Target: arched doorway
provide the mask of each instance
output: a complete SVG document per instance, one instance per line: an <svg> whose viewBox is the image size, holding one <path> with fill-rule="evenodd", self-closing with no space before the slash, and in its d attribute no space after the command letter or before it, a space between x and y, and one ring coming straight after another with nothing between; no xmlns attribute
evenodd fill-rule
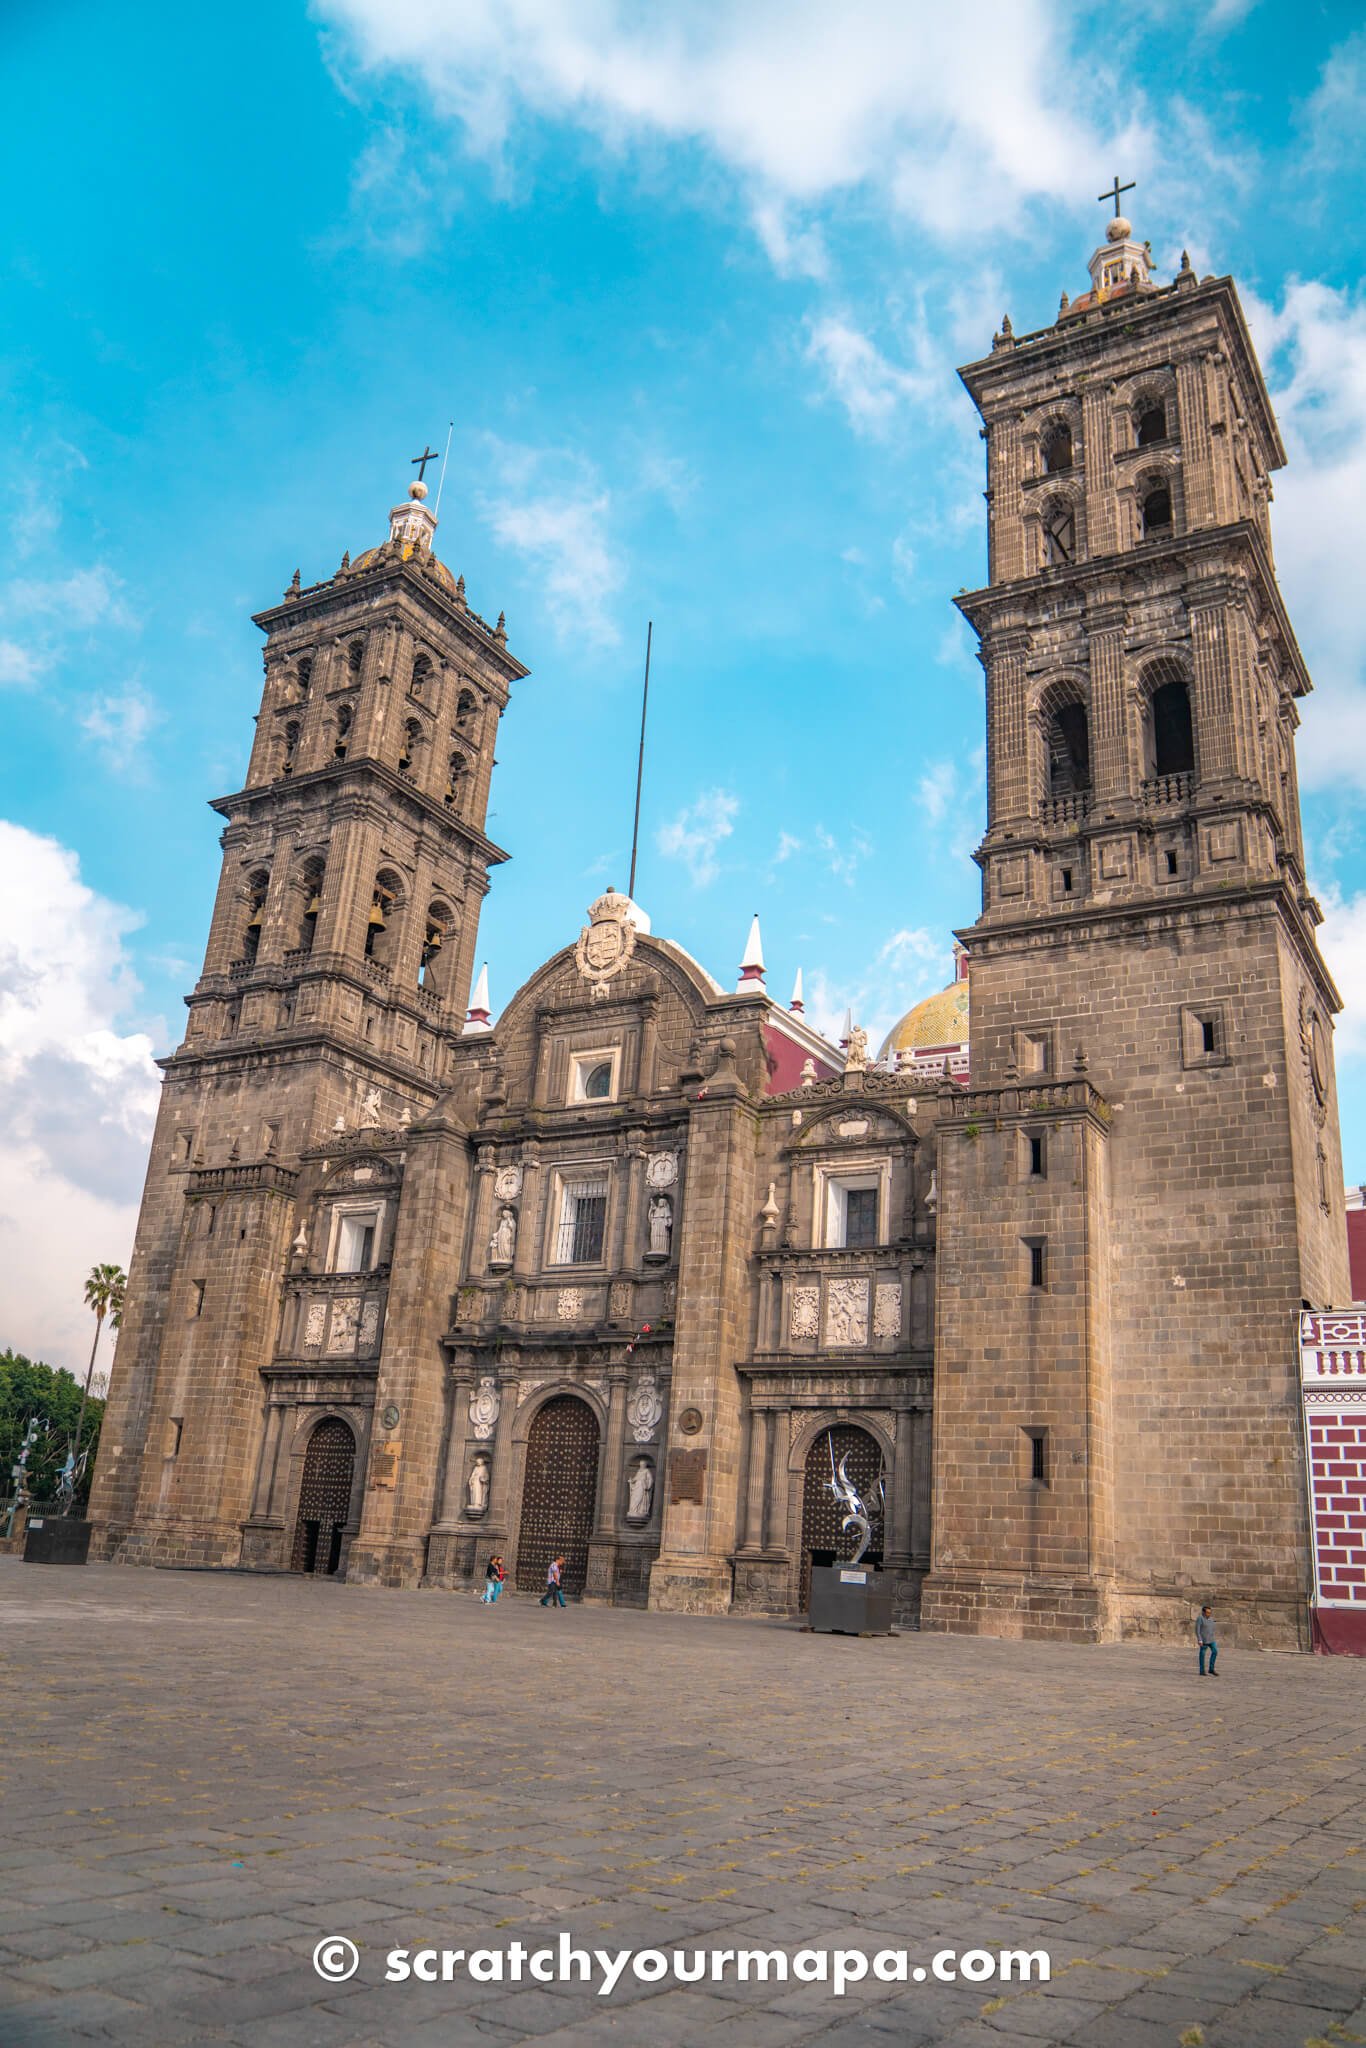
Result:
<svg viewBox="0 0 1366 2048"><path fill-rule="evenodd" d="M585 1582L596 1497L599 1438L598 1420L587 1402L568 1394L551 1397L536 1413L528 1436L515 1583L519 1590L542 1592L550 1560L562 1553L566 1558L563 1581L565 1592L581 1593Z"/></svg>
<svg viewBox="0 0 1366 2048"><path fill-rule="evenodd" d="M310 1437L305 1456L290 1569L301 1573L335 1575L339 1567L343 1534L350 1510L356 1443L352 1429L341 1418L328 1418L317 1425Z"/></svg>
<svg viewBox="0 0 1366 2048"><path fill-rule="evenodd" d="M848 1556L856 1537L844 1535L841 1526L845 1510L831 1492L832 1455L834 1468L847 1456L847 1473L870 1509L877 1498L877 1481L883 1470L883 1451L868 1431L853 1425L839 1424L817 1434L806 1456L803 1499L800 1607L804 1612L809 1602L811 1566L829 1566ZM881 1565L883 1536L880 1522L874 1520L872 1541L863 1560L872 1567Z"/></svg>

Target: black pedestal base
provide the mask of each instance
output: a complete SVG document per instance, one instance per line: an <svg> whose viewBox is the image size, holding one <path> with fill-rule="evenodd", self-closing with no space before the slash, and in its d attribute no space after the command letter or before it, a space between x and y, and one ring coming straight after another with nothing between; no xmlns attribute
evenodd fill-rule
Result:
<svg viewBox="0 0 1366 2048"><path fill-rule="evenodd" d="M813 1632L857 1634L891 1634L893 1586L889 1577L866 1566L812 1567L808 1619Z"/></svg>
<svg viewBox="0 0 1366 2048"><path fill-rule="evenodd" d="M41 1515L28 1519L25 1535L24 1562L83 1565L87 1563L91 1537L91 1524L82 1518Z"/></svg>

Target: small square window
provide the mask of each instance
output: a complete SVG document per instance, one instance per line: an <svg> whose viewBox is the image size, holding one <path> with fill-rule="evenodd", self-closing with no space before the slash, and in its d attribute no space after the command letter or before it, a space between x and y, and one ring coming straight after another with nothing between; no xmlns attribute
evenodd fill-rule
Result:
<svg viewBox="0 0 1366 2048"><path fill-rule="evenodd" d="M1228 1062L1229 1032L1226 1006L1221 1002L1193 1007L1184 1007L1181 1012L1181 1046L1183 1066L1190 1067L1223 1065Z"/></svg>
<svg viewBox="0 0 1366 2048"><path fill-rule="evenodd" d="M1179 872L1179 860L1176 850L1168 848L1165 852L1165 861L1166 873L1168 877L1175 877Z"/></svg>
<svg viewBox="0 0 1366 2048"><path fill-rule="evenodd" d="M571 1104L612 1102L617 1098L619 1062L619 1051L614 1048L600 1048L589 1052L573 1054L571 1061L568 1099Z"/></svg>
<svg viewBox="0 0 1366 2048"><path fill-rule="evenodd" d="M1061 886L1063 894L1069 894L1073 892L1073 869L1065 866L1061 871Z"/></svg>

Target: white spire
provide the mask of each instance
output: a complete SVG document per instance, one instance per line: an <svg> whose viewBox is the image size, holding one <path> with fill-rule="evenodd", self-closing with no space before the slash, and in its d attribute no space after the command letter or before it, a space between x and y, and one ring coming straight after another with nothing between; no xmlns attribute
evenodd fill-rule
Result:
<svg viewBox="0 0 1366 2048"><path fill-rule="evenodd" d="M799 967L796 972L789 1010L799 1015L804 1014L803 977L802 969Z"/></svg>
<svg viewBox="0 0 1366 2048"><path fill-rule="evenodd" d="M847 1047L850 1041L853 1027L852 1007L847 1007L840 1040L841 1047Z"/></svg>
<svg viewBox="0 0 1366 2048"><path fill-rule="evenodd" d="M759 916L756 912L753 918L741 965L737 993L764 992L764 977L765 967L760 930Z"/></svg>
<svg viewBox="0 0 1366 2048"><path fill-rule="evenodd" d="M473 1035L490 1030L490 1000L487 962L485 962L479 973L462 1035Z"/></svg>

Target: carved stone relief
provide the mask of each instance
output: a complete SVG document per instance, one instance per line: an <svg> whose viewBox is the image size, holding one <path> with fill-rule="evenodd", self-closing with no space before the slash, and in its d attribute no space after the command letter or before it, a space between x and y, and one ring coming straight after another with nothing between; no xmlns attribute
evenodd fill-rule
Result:
<svg viewBox="0 0 1366 2048"><path fill-rule="evenodd" d="M378 1338L380 1305L378 1299L372 1297L365 1301L362 1308L360 1327L360 1349L364 1352L373 1351Z"/></svg>
<svg viewBox="0 0 1366 2048"><path fill-rule="evenodd" d="M826 1342L833 1346L856 1346L866 1342L868 1334L868 1281L862 1278L833 1279L827 1288L825 1330Z"/></svg>
<svg viewBox="0 0 1366 2048"><path fill-rule="evenodd" d="M486 1442L493 1436L501 1409L501 1395L495 1376L483 1375L471 1393L469 1403L469 1419L475 1439Z"/></svg>
<svg viewBox="0 0 1366 2048"><path fill-rule="evenodd" d="M876 1337L897 1337L901 1334L902 1318L902 1289L900 1283L878 1285L875 1293L873 1330Z"/></svg>
<svg viewBox="0 0 1366 2048"><path fill-rule="evenodd" d="M576 1287L566 1287L558 1290L556 1309L557 1317L562 1321L574 1320L581 1316L583 1309L583 1290Z"/></svg>
<svg viewBox="0 0 1366 2048"><path fill-rule="evenodd" d="M342 1354L354 1350L356 1341L361 1306L359 1297L341 1297L334 1301L331 1326L326 1351L331 1355Z"/></svg>
<svg viewBox="0 0 1366 2048"><path fill-rule="evenodd" d="M306 1348L314 1348L322 1344L326 1324L327 1306L326 1301L315 1300L309 1303L305 1325L304 1342Z"/></svg>
<svg viewBox="0 0 1366 2048"><path fill-rule="evenodd" d="M662 1417L664 1404L653 1372L642 1372L629 1394L627 1404L627 1417L635 1442L648 1443L655 1435Z"/></svg>

